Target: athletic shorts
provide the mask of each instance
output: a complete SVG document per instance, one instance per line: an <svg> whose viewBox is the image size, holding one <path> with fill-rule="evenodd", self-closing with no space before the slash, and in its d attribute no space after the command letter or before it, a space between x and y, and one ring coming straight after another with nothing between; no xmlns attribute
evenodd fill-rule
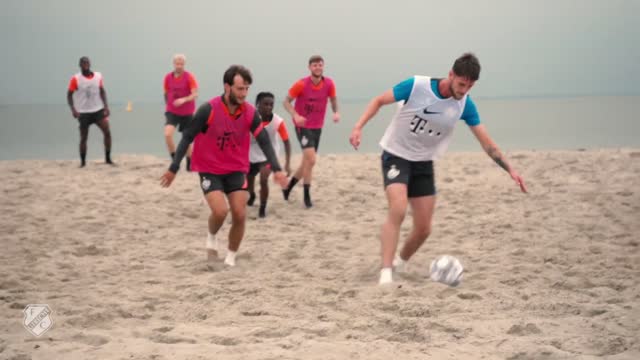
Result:
<svg viewBox="0 0 640 360"><path fill-rule="evenodd" d="M99 111L91 113L80 113L78 119L79 123L79 127L82 129L88 129L90 125L100 122L101 120L105 118L104 113L104 109L99 110Z"/></svg>
<svg viewBox="0 0 640 360"><path fill-rule="evenodd" d="M389 184L401 183L407 185L408 198L436 195L434 176L434 169L432 161L409 161L384 151L381 157L384 185L385 189Z"/></svg>
<svg viewBox="0 0 640 360"><path fill-rule="evenodd" d="M171 125L178 128L179 132L183 132L189 125L193 119L193 115L177 115L169 112L165 112L166 121L164 126Z"/></svg>
<svg viewBox="0 0 640 360"><path fill-rule="evenodd" d="M208 173L199 173L201 188L205 195L213 191L222 191L226 194L241 190L247 190L247 183L245 174L241 172L236 172L228 174L219 175Z"/></svg>
<svg viewBox="0 0 640 360"><path fill-rule="evenodd" d="M296 134L302 149L310 148L314 148L316 152L318 151L319 143L321 135L322 129L311 129L296 127Z"/></svg>
<svg viewBox="0 0 640 360"><path fill-rule="evenodd" d="M262 161L264 162L250 163L250 169L248 175L250 177L254 177L258 174L259 174L263 167L268 166L266 167L270 168L270 163L269 165L268 161Z"/></svg>

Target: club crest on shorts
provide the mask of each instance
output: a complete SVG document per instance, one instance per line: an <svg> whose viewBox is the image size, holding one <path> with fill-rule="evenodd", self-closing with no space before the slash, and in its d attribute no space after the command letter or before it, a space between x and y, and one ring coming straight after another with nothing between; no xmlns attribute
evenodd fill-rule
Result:
<svg viewBox="0 0 640 360"><path fill-rule="evenodd" d="M49 330L53 325L53 321L51 315L52 311L47 304L28 304L23 311L24 315L23 324L26 330L36 337L40 336Z"/></svg>
<svg viewBox="0 0 640 360"><path fill-rule="evenodd" d="M201 185L203 190L208 190L211 185L211 181L209 179L205 178L202 181Z"/></svg>
<svg viewBox="0 0 640 360"><path fill-rule="evenodd" d="M391 165L391 167L388 171L387 174L387 178L391 180L395 179L400 173L400 169L399 171L396 167L396 165Z"/></svg>
<svg viewBox="0 0 640 360"><path fill-rule="evenodd" d="M309 142L307 137L305 136L303 136L301 140L301 144L304 146L306 146L308 143Z"/></svg>

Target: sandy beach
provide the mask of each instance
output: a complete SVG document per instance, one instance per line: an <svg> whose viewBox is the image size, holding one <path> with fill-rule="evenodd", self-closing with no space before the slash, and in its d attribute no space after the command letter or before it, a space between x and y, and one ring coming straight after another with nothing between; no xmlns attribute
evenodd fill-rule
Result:
<svg viewBox="0 0 640 360"><path fill-rule="evenodd" d="M512 359L640 359L640 148L578 151L519 151L506 154L527 181L531 193L523 196L511 179L483 153L450 153L435 165L439 195L432 236L410 263L410 271L391 286L378 287L379 228L386 211L378 154L321 155L315 172L314 209L304 210L301 187L295 189L288 204L272 184L267 219L257 219L257 207L249 208L247 232L235 268L207 270L204 249L208 208L204 205L196 174L181 171L171 189L161 189L158 179L168 165L167 159L140 155L115 156L118 168L91 161L86 169L77 169L78 161L0 161L0 245L0 359ZM430 260L443 253L457 256L465 266L464 282L455 289L429 280L427 274ZM23 310L27 304L48 304L52 310L53 328L36 338L23 327ZM410 221L404 221L403 235L410 229Z"/></svg>

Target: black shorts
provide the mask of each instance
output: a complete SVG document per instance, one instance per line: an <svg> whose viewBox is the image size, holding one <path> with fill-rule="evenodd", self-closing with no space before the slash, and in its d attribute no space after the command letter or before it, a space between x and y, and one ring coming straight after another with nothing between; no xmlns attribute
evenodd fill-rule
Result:
<svg viewBox="0 0 640 360"><path fill-rule="evenodd" d="M432 161L409 161L384 151L381 157L382 163L382 169L385 189L389 184L399 183L406 184L409 198L436 195L434 176L434 169Z"/></svg>
<svg viewBox="0 0 640 360"><path fill-rule="evenodd" d="M104 113L104 109L91 113L80 113L78 119L79 123L79 127L82 129L88 129L90 125L94 124L99 122L105 118Z"/></svg>
<svg viewBox="0 0 640 360"><path fill-rule="evenodd" d="M314 148L316 152L318 151L319 143L321 135L322 129L311 129L296 127L296 133L302 149L310 148Z"/></svg>
<svg viewBox="0 0 640 360"><path fill-rule="evenodd" d="M262 162L252 163L250 163L250 167L248 175L250 177L255 177L261 171L264 166L266 166L270 167L269 163L266 161Z"/></svg>
<svg viewBox="0 0 640 360"><path fill-rule="evenodd" d="M213 191L222 191L226 194L236 191L243 190L247 190L247 183L245 174L241 172L235 172L229 174L219 175L208 173L199 173L201 188L205 195Z"/></svg>
<svg viewBox="0 0 640 360"><path fill-rule="evenodd" d="M183 132L189 125L193 119L193 115L177 115L169 112L165 112L166 121L164 126L171 125L178 128L179 132Z"/></svg>

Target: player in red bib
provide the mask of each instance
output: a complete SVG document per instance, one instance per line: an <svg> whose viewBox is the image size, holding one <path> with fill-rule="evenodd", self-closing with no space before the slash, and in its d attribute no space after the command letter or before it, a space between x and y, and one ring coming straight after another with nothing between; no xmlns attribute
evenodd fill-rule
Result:
<svg viewBox="0 0 640 360"><path fill-rule="evenodd" d="M308 209L313 206L310 195L310 189L312 177L312 171L315 163L328 100L330 100L333 113L333 121L337 123L340 118L337 101L335 85L332 79L323 75L324 61L321 56L315 55L309 59L310 76L301 79L292 86L284 102L284 107L292 117L296 128L296 134L300 143L303 153L302 163L293 176L283 194L286 201L291 191L299 180L303 178L304 190L304 204ZM295 106L291 104L295 98Z"/></svg>
<svg viewBox="0 0 640 360"><path fill-rule="evenodd" d="M161 186L169 187L176 175L179 165L189 146L193 142L192 170L199 173L201 187L211 211L208 223L209 231L206 247L209 262L217 259L219 251L216 235L223 224L227 214L231 210L232 223L229 233L229 243L228 250L224 263L229 266L235 266L236 255L245 231L247 196L247 183L246 176L249 170L249 159L250 139L252 135L256 138L274 173L274 180L284 187L286 186L286 176L282 171L268 135L256 110L252 105L245 101L252 79L250 71L243 66L233 65L223 75L224 94L213 99L199 107L191 124L184 132L169 170L161 178Z"/></svg>

